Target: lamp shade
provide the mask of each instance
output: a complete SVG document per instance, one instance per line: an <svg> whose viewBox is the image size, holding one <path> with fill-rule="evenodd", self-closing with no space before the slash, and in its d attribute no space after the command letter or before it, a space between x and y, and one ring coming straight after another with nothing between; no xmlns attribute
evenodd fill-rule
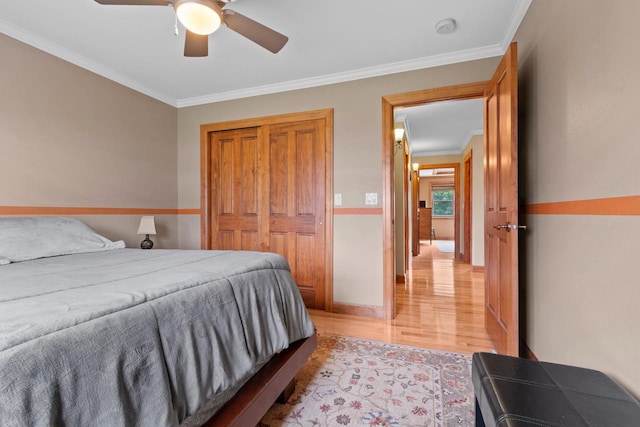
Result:
<svg viewBox="0 0 640 427"><path fill-rule="evenodd" d="M403 139L404 133L404 128L396 128L394 129L395 139L396 141L400 141Z"/></svg>
<svg viewBox="0 0 640 427"><path fill-rule="evenodd" d="M212 33L218 29L221 23L221 17L213 4L207 0L185 0L174 2L176 14L181 23L190 31L196 34L203 35L207 35Z"/></svg>
<svg viewBox="0 0 640 427"><path fill-rule="evenodd" d="M155 220L155 216L142 216L140 222L139 228L138 229L137 234L142 235L155 235L156 233Z"/></svg>

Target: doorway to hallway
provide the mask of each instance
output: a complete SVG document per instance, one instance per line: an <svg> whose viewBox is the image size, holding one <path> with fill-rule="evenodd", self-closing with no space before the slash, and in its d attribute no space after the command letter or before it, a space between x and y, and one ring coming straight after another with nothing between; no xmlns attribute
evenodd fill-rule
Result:
<svg viewBox="0 0 640 427"><path fill-rule="evenodd" d="M412 258L406 282L395 284L397 301L397 315L395 319L389 320L361 316L332 313L313 309L309 311L319 333L344 335L424 348L468 354L478 351L491 351L494 347L484 327L484 281L482 272L473 272L471 266L454 257L452 253L440 252L435 245L429 245L428 239L422 246L420 255Z"/></svg>
<svg viewBox="0 0 640 427"><path fill-rule="evenodd" d="M405 284L396 284L397 294L397 319L415 319L416 335L422 337L432 348L467 353L478 351L491 351L493 345L485 328L484 315L484 278L482 272L474 272L471 265L455 257L455 253L447 251L447 245L452 246L450 241L435 241L421 240L420 254L412 259Z"/></svg>

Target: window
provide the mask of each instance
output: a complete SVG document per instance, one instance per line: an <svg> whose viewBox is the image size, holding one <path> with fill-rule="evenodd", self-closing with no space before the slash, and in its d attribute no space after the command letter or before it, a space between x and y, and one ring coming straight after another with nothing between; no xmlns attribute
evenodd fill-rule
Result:
<svg viewBox="0 0 640 427"><path fill-rule="evenodd" d="M432 204L433 209L431 214L435 217L445 217L454 216L454 187L450 185L445 186L433 186L431 194Z"/></svg>

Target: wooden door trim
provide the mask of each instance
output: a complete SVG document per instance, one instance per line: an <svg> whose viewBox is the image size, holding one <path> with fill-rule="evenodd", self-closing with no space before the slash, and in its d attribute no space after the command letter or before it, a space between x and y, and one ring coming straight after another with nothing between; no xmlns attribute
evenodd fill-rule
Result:
<svg viewBox="0 0 640 427"><path fill-rule="evenodd" d="M459 230L460 226L460 205L461 207L460 198L460 163L442 163L440 164L428 164L420 165L420 169L454 169L454 240L455 250L457 250L456 257L460 257L460 234Z"/></svg>
<svg viewBox="0 0 640 427"><path fill-rule="evenodd" d="M464 184L464 208L463 213L464 233L463 256L463 261L467 263L471 264L472 238L472 206L473 172L473 165L472 161L473 157L473 150L471 149L465 156L463 160ZM467 164L468 166L468 174L467 171Z"/></svg>
<svg viewBox="0 0 640 427"><path fill-rule="evenodd" d="M395 319L395 261L394 257L395 249L393 220L394 208L394 145L395 141L394 130L393 110L397 107L406 107L441 101L482 98L488 83L485 81L403 93L383 96L382 101L382 139L383 177L383 277L383 311L385 319Z"/></svg>
<svg viewBox="0 0 640 427"><path fill-rule="evenodd" d="M410 173L411 187L411 205L410 209L411 221L411 226L412 256L418 256L420 253L420 221L419 214L420 210L419 205L419 196L420 192L419 181L419 172L412 169Z"/></svg>
<svg viewBox="0 0 640 427"><path fill-rule="evenodd" d="M237 129L251 127L258 127L268 125L275 125L308 120L324 119L333 118L333 109L322 109L303 112L290 113L278 115L242 119L205 124L201 125L201 132L208 133L214 131L219 131Z"/></svg>
<svg viewBox="0 0 640 427"><path fill-rule="evenodd" d="M212 173L210 159L211 154L210 147L211 134L214 132L253 127L258 127L259 138L264 138L263 133L260 129L267 126L310 120L325 119L325 135L326 139L325 148L325 211L323 215L325 248L325 311L333 311L333 126L333 109L322 109L309 111L270 116L242 119L200 125L200 158L201 210L201 249L210 249L211 235L210 225L212 217L210 196L211 192L210 184Z"/></svg>
<svg viewBox="0 0 640 427"><path fill-rule="evenodd" d="M404 267L403 276L406 282L406 275L409 268L409 257L410 253L409 238L409 209L408 200L409 182L407 178L409 175L409 149L406 139L403 140L403 156L404 160L403 171L403 200L404 244Z"/></svg>

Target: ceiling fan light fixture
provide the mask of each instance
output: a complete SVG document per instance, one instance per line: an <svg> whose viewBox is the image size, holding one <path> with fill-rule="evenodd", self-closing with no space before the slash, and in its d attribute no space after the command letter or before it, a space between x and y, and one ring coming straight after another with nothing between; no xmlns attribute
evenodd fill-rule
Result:
<svg viewBox="0 0 640 427"><path fill-rule="evenodd" d="M210 1L192 0L187 0L183 1L178 1L174 2L176 14L181 23L190 31L196 34L203 35L207 35L212 33L218 29L221 23L221 16L217 8Z"/></svg>

